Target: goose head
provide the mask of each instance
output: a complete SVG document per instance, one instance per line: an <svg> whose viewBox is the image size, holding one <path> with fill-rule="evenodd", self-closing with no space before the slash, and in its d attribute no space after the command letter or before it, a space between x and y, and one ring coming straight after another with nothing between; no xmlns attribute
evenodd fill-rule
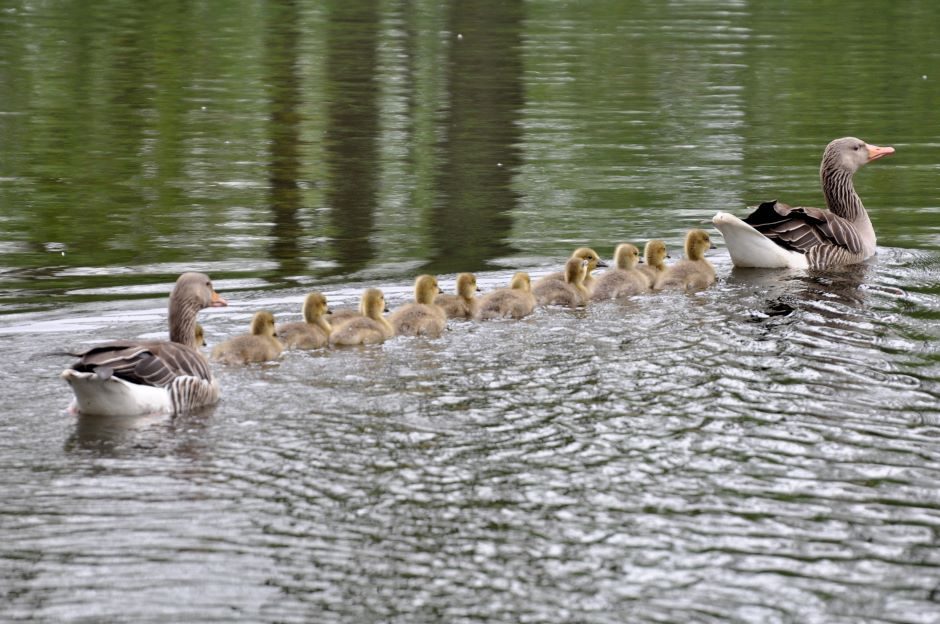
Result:
<svg viewBox="0 0 940 624"><path fill-rule="evenodd" d="M881 147L869 144L855 137L843 137L832 141L825 147L821 168L821 173L840 169L852 175L863 165L894 153L894 147Z"/></svg>
<svg viewBox="0 0 940 624"><path fill-rule="evenodd" d="M221 307L227 305L227 301L214 290L210 278L203 273L187 272L179 276L169 297L168 317L170 341L196 348L195 333L196 316L200 310L209 307Z"/></svg>
<svg viewBox="0 0 940 624"><path fill-rule="evenodd" d="M687 233L685 241L685 254L687 259L692 260L702 260L706 251L711 247L710 235L706 231L699 229L693 229Z"/></svg>
<svg viewBox="0 0 940 624"><path fill-rule="evenodd" d="M474 273L461 273L457 276L456 285L456 291L458 296L466 300L473 299L476 292L478 292L477 283Z"/></svg>
<svg viewBox="0 0 940 624"><path fill-rule="evenodd" d="M307 295L304 302L302 310L305 322L313 324L317 324L322 317L330 312L326 298L322 293L314 292Z"/></svg>
<svg viewBox="0 0 940 624"><path fill-rule="evenodd" d="M429 305L433 304L435 296L443 292L439 287L436 277L424 274L416 278L414 291L415 297L415 301L420 304L425 304Z"/></svg>
<svg viewBox="0 0 940 624"><path fill-rule="evenodd" d="M665 259L669 257L664 241L657 239L647 242L644 251L645 260L646 264L655 269L660 270L663 268Z"/></svg>
<svg viewBox="0 0 940 624"><path fill-rule="evenodd" d="M638 248L631 244L624 243L617 246L614 255L615 264L618 269L629 270L634 269L640 260L640 254Z"/></svg>
<svg viewBox="0 0 940 624"><path fill-rule="evenodd" d="M530 293L531 291L531 279L527 272L517 272L513 277L510 283L510 289L519 290L523 292Z"/></svg>
<svg viewBox="0 0 940 624"><path fill-rule="evenodd" d="M587 273L589 276L591 272L598 267L607 267L607 265L592 248L582 247L575 250L570 257L572 259L578 259L586 261L588 264Z"/></svg>
<svg viewBox="0 0 940 624"><path fill-rule="evenodd" d="M565 281L576 286L582 285L590 265L590 261L577 258L571 258L565 263L564 273Z"/></svg>
<svg viewBox="0 0 940 624"><path fill-rule="evenodd" d="M263 310L256 312L252 319L250 333L254 336L277 337L274 315L270 311Z"/></svg>
<svg viewBox="0 0 940 624"><path fill-rule="evenodd" d="M376 320L384 319L383 314L388 311L383 293L380 289L374 288L368 288L363 293L359 305L360 313L364 316Z"/></svg>

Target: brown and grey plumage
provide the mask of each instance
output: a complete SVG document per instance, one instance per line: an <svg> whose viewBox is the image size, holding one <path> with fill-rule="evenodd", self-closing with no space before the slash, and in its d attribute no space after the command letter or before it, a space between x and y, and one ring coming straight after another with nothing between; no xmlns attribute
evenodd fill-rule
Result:
<svg viewBox="0 0 940 624"><path fill-rule="evenodd" d="M213 379L206 359L197 351L196 316L202 308L228 305L215 291L207 275L199 273L184 273L177 280L169 299L168 318L170 341L148 341L130 340L112 341L75 354L80 359L60 375L71 385L75 398L70 408L80 413L107 416L124 416L163 412L175 414L217 402L220 392L217 382Z"/></svg>
<svg viewBox="0 0 940 624"><path fill-rule="evenodd" d="M250 327L250 333L239 336L226 340L215 347L212 352L212 360L227 364L245 364L263 362L273 360L280 356L283 350L283 345L277 338L275 319L271 312L264 310L254 313Z"/></svg>
<svg viewBox="0 0 940 624"><path fill-rule="evenodd" d="M536 304L535 297L532 293L531 282L528 273L518 271L513 277L508 288L499 288L481 297L476 315L476 319L485 320L507 318L520 319L532 313Z"/></svg>
<svg viewBox="0 0 940 624"><path fill-rule="evenodd" d="M640 258L639 250L632 244L624 243L617 246L615 250L614 259L615 266L599 276L592 292L592 300L602 300L628 296L649 291L651 287L650 279L637 268Z"/></svg>
<svg viewBox="0 0 940 624"><path fill-rule="evenodd" d="M387 311L386 303L383 292L376 288L368 288L362 294L359 307L359 314L333 324L333 330L330 336L330 344L336 346L345 346L375 344L383 342L394 335L394 328L382 314Z"/></svg>
<svg viewBox="0 0 940 624"><path fill-rule="evenodd" d="M326 298L322 293L314 292L306 296L302 307L303 321L282 324L277 327L277 336L287 348L304 349L314 349L327 346L329 342L329 336L332 331L332 327L326 316L329 312Z"/></svg>
<svg viewBox="0 0 940 624"><path fill-rule="evenodd" d="M448 318L474 318L478 304L478 300L475 295L478 291L476 277L471 273L460 273L456 280L456 294L438 294L434 299L434 303L442 308Z"/></svg>
<svg viewBox="0 0 940 624"><path fill-rule="evenodd" d="M685 258L667 268L655 285L655 289L667 289L696 290L706 288L715 282L715 273L714 268L709 261L704 258L704 254L711 246L710 235L702 229L693 229L687 233L685 241Z"/></svg>
<svg viewBox="0 0 940 624"><path fill-rule="evenodd" d="M430 275L422 275L416 278L414 291L415 301L399 307L390 315L388 320L394 328L397 335L438 337L444 331L447 317L443 309L434 303L434 299L441 291L435 277Z"/></svg>
<svg viewBox="0 0 940 624"><path fill-rule="evenodd" d="M874 255L876 251L876 236L869 217L854 187L853 178L856 171L865 164L894 153L894 148L870 145L855 137L845 137L830 142L825 149L820 167L820 178L828 211L810 207L793 207L776 201L764 202L744 220L723 212L717 213L712 221L725 238L733 263L738 266L757 267L821 268L858 263Z"/></svg>
<svg viewBox="0 0 940 624"><path fill-rule="evenodd" d="M564 281L559 281L552 275L544 277L537 282L533 288L533 293L539 305L560 305L567 306L572 308L585 305L590 298L590 294L584 283L590 261L572 257L566 262L564 272Z"/></svg>
<svg viewBox="0 0 940 624"><path fill-rule="evenodd" d="M636 268L648 278L651 289L666 269L665 259L670 257L665 244L662 240L655 239L647 242L644 251L645 264L640 265Z"/></svg>

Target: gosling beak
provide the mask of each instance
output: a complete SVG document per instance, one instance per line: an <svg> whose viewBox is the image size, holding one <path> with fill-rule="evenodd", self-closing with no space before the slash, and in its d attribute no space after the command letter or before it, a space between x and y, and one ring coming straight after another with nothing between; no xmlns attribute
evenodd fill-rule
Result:
<svg viewBox="0 0 940 624"><path fill-rule="evenodd" d="M384 306L383 313L389 313L390 311L389 306L388 308L387 304Z"/></svg>
<svg viewBox="0 0 940 624"><path fill-rule="evenodd" d="M882 147L866 144L868 152L868 158L867 162L871 162L880 158L893 154L896 150L892 147Z"/></svg>
<svg viewBox="0 0 940 624"><path fill-rule="evenodd" d="M597 267L601 268L605 268L609 266L607 263L602 260L598 260L597 265Z"/></svg>
<svg viewBox="0 0 940 624"><path fill-rule="evenodd" d="M331 314L333 313L331 308L327 308L326 313L327 314Z"/></svg>
<svg viewBox="0 0 940 624"><path fill-rule="evenodd" d="M218 294L217 292L213 291L212 293L210 307L224 307L228 305L227 301Z"/></svg>

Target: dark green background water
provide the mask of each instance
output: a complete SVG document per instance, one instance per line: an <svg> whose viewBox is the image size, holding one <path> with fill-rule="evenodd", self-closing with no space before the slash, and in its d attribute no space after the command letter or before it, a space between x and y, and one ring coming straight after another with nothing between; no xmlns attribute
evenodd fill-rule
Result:
<svg viewBox="0 0 940 624"><path fill-rule="evenodd" d="M0 2L0 380L0 620L47 622L560 622L936 623L940 607L940 13L938 2L391 2ZM826 272L736 271L721 247L710 255L720 281L702 294L658 293L574 311L541 309L521 323L453 322L437 341L399 337L374 348L289 354L264 367L214 367L224 394L218 406L176 418L95 419L65 414L71 392L57 375L70 361L53 353L110 339L166 336L166 294L180 271L208 272L231 305L200 314L210 346L244 330L259 307L296 321L304 294L322 289L334 307L352 305L365 285L382 287L392 308L407 299L416 273L434 271L449 291L456 271L475 271L484 291L505 283L518 268L538 275L558 268L573 247L588 243L608 258L616 244L664 237L677 259L683 234L723 209L740 215L762 200L821 206L817 167L825 143L848 134L898 151L859 172L855 181L879 236L879 255L864 265Z"/></svg>

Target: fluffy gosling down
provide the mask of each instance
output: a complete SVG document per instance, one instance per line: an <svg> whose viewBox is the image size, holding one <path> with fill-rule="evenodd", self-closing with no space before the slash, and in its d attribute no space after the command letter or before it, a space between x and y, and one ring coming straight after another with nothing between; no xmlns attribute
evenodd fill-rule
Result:
<svg viewBox="0 0 940 624"><path fill-rule="evenodd" d="M532 313L536 304L536 300L533 294L529 275L525 272L517 272L513 277L508 288L499 288L481 297L475 319L483 320L507 318L520 319Z"/></svg>
<svg viewBox="0 0 940 624"><path fill-rule="evenodd" d="M658 280L666 270L665 260L670 257L666 247L664 241L656 239L648 241L644 249L644 256L645 264L640 265L636 268L648 278L650 284L650 288L653 288Z"/></svg>
<svg viewBox="0 0 940 624"><path fill-rule="evenodd" d="M590 293L584 283L590 264L588 260L572 257L566 263L564 273L564 281L559 281L551 275L542 278L535 285L533 290L537 303L544 306L551 305L560 305L574 308L585 305L590 298Z"/></svg>
<svg viewBox="0 0 940 624"><path fill-rule="evenodd" d="M434 303L442 308L448 318L473 318L476 313L479 301L474 295L479 291L475 275L471 273L461 273L457 276L456 285L456 294L438 294L434 299Z"/></svg>
<svg viewBox="0 0 940 624"><path fill-rule="evenodd" d="M394 329L383 314L388 311L383 292L376 288L368 288L362 294L359 307L359 314L350 317L340 322L335 322L329 340L330 344L336 346L346 346L375 344L383 342L394 335Z"/></svg>
<svg viewBox="0 0 940 624"><path fill-rule="evenodd" d="M254 314L251 324L250 333L232 338L216 346L212 351L211 360L226 364L244 364L268 361L276 359L283 350L283 345L277 338L276 328L274 316L268 311L260 311Z"/></svg>
<svg viewBox="0 0 940 624"><path fill-rule="evenodd" d="M421 275L416 279L414 291L415 301L404 305L396 309L389 317L389 321L394 328L397 335L439 337L444 330L447 318L444 309L434 303L434 298L441 293L436 277L429 275Z"/></svg>
<svg viewBox="0 0 940 624"><path fill-rule="evenodd" d="M279 338L287 348L302 349L315 349L324 347L328 345L332 327L326 316L329 312L326 298L322 293L314 292L306 296L302 309L303 321L280 324L277 329L277 334Z"/></svg>
<svg viewBox="0 0 940 624"><path fill-rule="evenodd" d="M569 259L579 259L587 262L586 272L583 281L584 287L589 293L595 285L595 279L591 273L598 267L605 268L608 266L593 249L586 247L580 247L573 251ZM563 271L552 273L541 278L540 282L545 280L552 279L563 282L565 281L565 273Z"/></svg>
<svg viewBox="0 0 940 624"><path fill-rule="evenodd" d="M704 257L705 252L712 246L709 235L706 231L699 229L693 229L688 232L685 241L685 259L670 266L658 280L655 287L661 289L697 290L706 288L712 285L716 279L714 267Z"/></svg>
<svg viewBox="0 0 940 624"><path fill-rule="evenodd" d="M633 295L651 290L651 282L645 274L636 268L640 260L640 254L638 248L631 244L624 243L617 246L614 256L615 266L599 276L592 292L592 299L597 300L611 299Z"/></svg>

